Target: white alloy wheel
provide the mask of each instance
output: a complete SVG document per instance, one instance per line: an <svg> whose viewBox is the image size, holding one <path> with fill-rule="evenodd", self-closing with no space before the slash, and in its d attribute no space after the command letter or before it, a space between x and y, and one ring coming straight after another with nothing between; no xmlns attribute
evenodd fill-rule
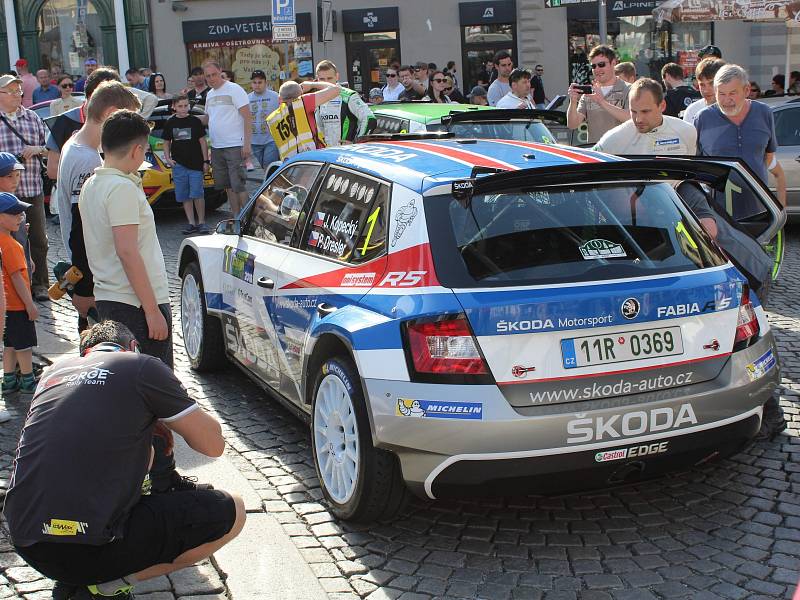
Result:
<svg viewBox="0 0 800 600"><path fill-rule="evenodd" d="M349 501L356 489L360 465L360 448L358 427L352 399L342 380L333 374L329 374L319 383L314 406L314 441L320 475L327 490L334 501L343 504Z"/></svg>
<svg viewBox="0 0 800 600"><path fill-rule="evenodd" d="M196 360L200 352L203 336L203 328L204 310L200 296L200 288L193 274L189 272L184 276L181 294L181 323L185 349L190 359Z"/></svg>

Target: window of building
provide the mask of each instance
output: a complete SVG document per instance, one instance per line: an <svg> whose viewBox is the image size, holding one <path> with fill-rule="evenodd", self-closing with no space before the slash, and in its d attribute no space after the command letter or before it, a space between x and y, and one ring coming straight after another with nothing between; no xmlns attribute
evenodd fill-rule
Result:
<svg viewBox="0 0 800 600"><path fill-rule="evenodd" d="M86 58L96 58L99 64L104 64L104 53L102 45L101 19L92 0L47 0L43 5L37 19L37 26L41 68L49 69L53 74L64 73L79 75L83 73L83 66Z"/></svg>

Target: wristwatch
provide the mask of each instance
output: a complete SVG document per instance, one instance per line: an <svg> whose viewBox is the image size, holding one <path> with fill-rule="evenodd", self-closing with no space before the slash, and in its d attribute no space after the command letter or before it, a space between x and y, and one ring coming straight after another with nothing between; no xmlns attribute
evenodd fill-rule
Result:
<svg viewBox="0 0 800 600"><path fill-rule="evenodd" d="M204 160L204 162L203 160L204 164L209 164L210 166L211 162L210 160Z"/></svg>

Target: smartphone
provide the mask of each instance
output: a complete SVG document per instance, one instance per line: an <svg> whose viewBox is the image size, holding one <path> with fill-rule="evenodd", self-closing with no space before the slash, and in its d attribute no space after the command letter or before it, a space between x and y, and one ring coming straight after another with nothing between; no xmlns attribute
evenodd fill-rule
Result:
<svg viewBox="0 0 800 600"><path fill-rule="evenodd" d="M576 86L579 93L584 94L591 94L595 91L591 85L579 85L577 86Z"/></svg>

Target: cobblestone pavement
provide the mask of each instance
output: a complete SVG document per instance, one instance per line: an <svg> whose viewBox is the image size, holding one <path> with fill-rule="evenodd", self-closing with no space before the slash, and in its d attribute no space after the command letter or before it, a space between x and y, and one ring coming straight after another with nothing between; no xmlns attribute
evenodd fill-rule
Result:
<svg viewBox="0 0 800 600"><path fill-rule="evenodd" d="M780 282L773 289L771 320L780 346L784 377L781 401L789 428L772 441L760 441L730 459L651 482L587 494L547 498L526 497L436 502L414 501L399 519L366 527L337 523L326 510L312 463L308 428L233 369L201 377L188 369L179 329L175 331L176 369L192 395L223 422L228 456L264 499L264 509L278 519L333 600L356 598L418 600L437 597L504 599L513 598L556 600L647 600L660 598L733 599L789 598L800 573L800 342L800 228L789 232L786 260ZM141 597L152 600L180 597L224 597L224 573L216 573L212 562L191 573L164 578L139 590ZM46 598L47 582L21 563L6 541L0 541L0 597ZM17 432L26 407L10 405L17 417L11 426L0 427L0 483L6 487ZM174 274L182 220L176 213L158 216L161 239L170 272ZM75 315L64 301L44 311L40 326L65 336L74 336ZM179 282L172 278L173 306L177 323Z"/></svg>

